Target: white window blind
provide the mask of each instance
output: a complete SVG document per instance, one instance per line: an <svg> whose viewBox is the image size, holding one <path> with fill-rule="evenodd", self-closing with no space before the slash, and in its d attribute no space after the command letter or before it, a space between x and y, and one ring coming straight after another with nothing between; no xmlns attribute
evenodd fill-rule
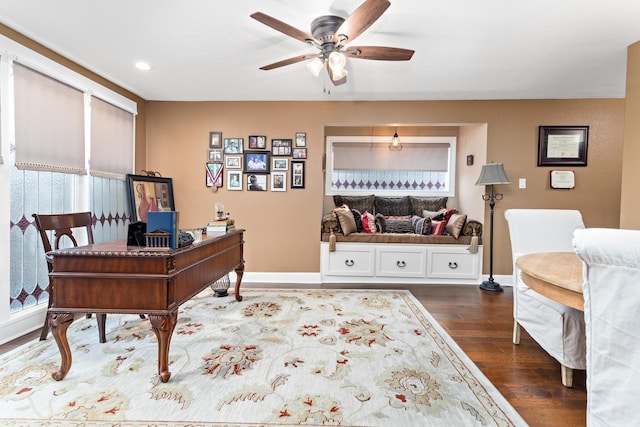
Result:
<svg viewBox="0 0 640 427"><path fill-rule="evenodd" d="M91 175L95 176L124 178L125 175L133 171L134 122L133 114L95 97L91 97L91 137L90 170Z"/></svg>
<svg viewBox="0 0 640 427"><path fill-rule="evenodd" d="M60 172L82 174L86 173L85 164L84 120L84 96L82 92L20 64L14 62L15 123L16 156L15 165L21 169L58 171Z"/></svg>

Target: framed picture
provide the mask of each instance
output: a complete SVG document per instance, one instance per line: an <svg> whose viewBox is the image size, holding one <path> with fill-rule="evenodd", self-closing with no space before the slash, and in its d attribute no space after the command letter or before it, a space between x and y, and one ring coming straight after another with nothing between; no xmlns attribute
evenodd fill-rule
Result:
<svg viewBox="0 0 640 427"><path fill-rule="evenodd" d="M291 162L291 188L305 188L305 161L295 161L295 160Z"/></svg>
<svg viewBox="0 0 640 427"><path fill-rule="evenodd" d="M243 153L243 145L244 141L243 138L224 138L224 154L239 154Z"/></svg>
<svg viewBox="0 0 640 427"><path fill-rule="evenodd" d="M249 136L248 143L248 148L251 149L266 149L266 136L265 136L251 135L253 136Z"/></svg>
<svg viewBox="0 0 640 427"><path fill-rule="evenodd" d="M208 161L210 162L219 161L221 162L223 158L223 150L221 149L209 149L208 152Z"/></svg>
<svg viewBox="0 0 640 427"><path fill-rule="evenodd" d="M538 156L537 166L587 166L588 126L539 126Z"/></svg>
<svg viewBox="0 0 640 427"><path fill-rule="evenodd" d="M297 132L295 135L295 146L298 147L306 147L306 133L304 132Z"/></svg>
<svg viewBox="0 0 640 427"><path fill-rule="evenodd" d="M174 211L175 209L173 192L172 179L163 177L127 174L126 178L128 190L128 195L129 209L131 217L130 222L147 221L147 213L150 211Z"/></svg>
<svg viewBox="0 0 640 427"><path fill-rule="evenodd" d="M270 153L265 151L248 151L244 153L244 160L243 164L245 173L266 174L270 172Z"/></svg>
<svg viewBox="0 0 640 427"><path fill-rule="evenodd" d="M292 157L295 159L306 159L307 157L307 149L305 148L293 148L293 153Z"/></svg>
<svg viewBox="0 0 640 427"><path fill-rule="evenodd" d="M261 174L248 174L247 177L247 191L267 191L267 175L265 174L259 175Z"/></svg>
<svg viewBox="0 0 640 427"><path fill-rule="evenodd" d="M206 187L223 187L223 162L206 162Z"/></svg>
<svg viewBox="0 0 640 427"><path fill-rule="evenodd" d="M292 144L292 139L272 139L272 156L291 156Z"/></svg>
<svg viewBox="0 0 640 427"><path fill-rule="evenodd" d="M214 132L209 132L209 148L222 148L222 132L212 131Z"/></svg>
<svg viewBox="0 0 640 427"><path fill-rule="evenodd" d="M272 170L277 170L284 171L288 170L288 165L289 159L285 158L275 158L275 156L272 160Z"/></svg>
<svg viewBox="0 0 640 427"><path fill-rule="evenodd" d="M286 172L272 172L271 175L271 188L270 186L271 191L286 191Z"/></svg>
<svg viewBox="0 0 640 427"><path fill-rule="evenodd" d="M229 156L225 156L225 167L229 169L241 169L242 161L242 157L240 156L233 156L227 155Z"/></svg>
<svg viewBox="0 0 640 427"><path fill-rule="evenodd" d="M227 171L227 190L235 191L238 190L242 190L243 186L242 177L242 171Z"/></svg>

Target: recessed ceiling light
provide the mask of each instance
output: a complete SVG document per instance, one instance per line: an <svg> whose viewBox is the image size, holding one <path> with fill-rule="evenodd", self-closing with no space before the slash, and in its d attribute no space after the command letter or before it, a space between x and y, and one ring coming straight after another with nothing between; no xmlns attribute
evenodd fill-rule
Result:
<svg viewBox="0 0 640 427"><path fill-rule="evenodd" d="M147 71L151 69L151 67L148 63L140 61L138 62L136 62L135 67L141 70Z"/></svg>

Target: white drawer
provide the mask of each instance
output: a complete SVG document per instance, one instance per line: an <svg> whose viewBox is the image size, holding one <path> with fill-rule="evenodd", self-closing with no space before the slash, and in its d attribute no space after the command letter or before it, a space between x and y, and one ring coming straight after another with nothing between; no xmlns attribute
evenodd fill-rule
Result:
<svg viewBox="0 0 640 427"><path fill-rule="evenodd" d="M338 250L329 252L327 270L325 274L329 275L352 276L374 276L374 248L370 247L355 247L352 245L347 248L340 248L338 244Z"/></svg>
<svg viewBox="0 0 640 427"><path fill-rule="evenodd" d="M424 278L426 274L426 267L427 253L426 249L418 248L410 248L391 247L387 248L380 248L377 250L376 263L376 275L387 277L420 277Z"/></svg>
<svg viewBox="0 0 640 427"><path fill-rule="evenodd" d="M449 246L447 247L430 249L428 257L428 266L427 277L447 279L453 278L462 279L474 279L478 277L480 273L479 256L469 253L465 247L459 248Z"/></svg>

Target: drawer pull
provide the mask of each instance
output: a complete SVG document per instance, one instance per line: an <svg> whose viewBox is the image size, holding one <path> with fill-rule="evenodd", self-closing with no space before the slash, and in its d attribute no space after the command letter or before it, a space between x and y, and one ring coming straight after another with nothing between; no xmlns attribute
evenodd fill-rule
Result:
<svg viewBox="0 0 640 427"><path fill-rule="evenodd" d="M401 268L405 268L406 267L406 263L403 261L397 261L396 263L397 267Z"/></svg>
<svg viewBox="0 0 640 427"><path fill-rule="evenodd" d="M354 266L355 262L352 260L345 260L345 265L349 267L350 267Z"/></svg>
<svg viewBox="0 0 640 427"><path fill-rule="evenodd" d="M459 265L455 262L449 262L448 266L449 266L450 269L456 269L458 266Z"/></svg>

